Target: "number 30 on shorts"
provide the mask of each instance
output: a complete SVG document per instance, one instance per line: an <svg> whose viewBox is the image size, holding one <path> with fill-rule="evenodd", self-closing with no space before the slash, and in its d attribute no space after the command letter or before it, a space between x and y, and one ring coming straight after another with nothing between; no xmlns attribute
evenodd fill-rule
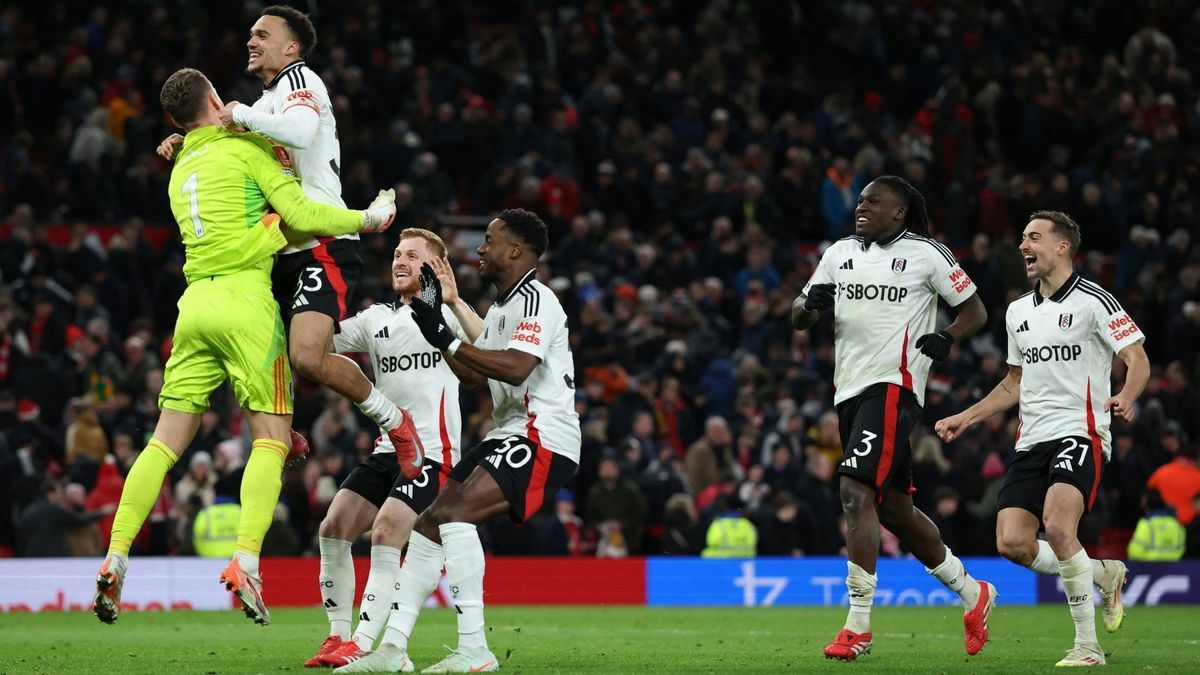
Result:
<svg viewBox="0 0 1200 675"><path fill-rule="evenodd" d="M497 468L502 460L514 469L521 468L533 458L536 448L529 439L514 435L505 438L486 459Z"/></svg>

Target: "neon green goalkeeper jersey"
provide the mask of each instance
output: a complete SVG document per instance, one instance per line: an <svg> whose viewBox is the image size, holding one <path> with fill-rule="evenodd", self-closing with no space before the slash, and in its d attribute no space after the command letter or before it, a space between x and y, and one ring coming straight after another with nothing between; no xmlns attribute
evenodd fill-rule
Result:
<svg viewBox="0 0 1200 675"><path fill-rule="evenodd" d="M189 283L200 278L257 270L268 284L274 254L288 244L277 219L262 220L269 207L281 216L288 227L299 232L334 236L358 231L362 225L362 212L313 202L305 196L295 175L287 149L258 134L231 132L220 126L205 126L187 133L171 174L169 192L172 213L179 226L186 251L184 274Z"/></svg>

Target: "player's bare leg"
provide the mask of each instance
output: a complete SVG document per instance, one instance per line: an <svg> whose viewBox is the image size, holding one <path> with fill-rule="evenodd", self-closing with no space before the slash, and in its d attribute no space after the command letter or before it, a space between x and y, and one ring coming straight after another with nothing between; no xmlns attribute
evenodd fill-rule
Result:
<svg viewBox="0 0 1200 675"><path fill-rule="evenodd" d="M371 502L352 490L341 489L336 494L325 517L319 527L320 570L319 585L322 602L329 620L329 634L312 657L304 663L304 667L322 667L330 665L325 660L350 641L355 574L351 552L352 542L369 527L379 511Z"/></svg>
<svg viewBox="0 0 1200 675"><path fill-rule="evenodd" d="M870 624L870 612L877 580L875 572L880 542L880 523L875 501L876 495L874 488L847 476L842 476L839 481L840 499L847 523L848 574L846 578L850 607L846 622L836 638L824 649L826 658L852 660L870 651L872 643Z"/></svg>
<svg viewBox="0 0 1200 675"><path fill-rule="evenodd" d="M997 548L1001 555L1013 562L1039 573L1055 576L1060 576L1059 561L1049 542L1036 538L1041 523L1037 516L1023 508L1011 507L999 510L997 522ZM1090 559L1094 581L1102 596L1102 607L1105 627L1108 632L1114 632L1121 627L1125 613L1120 591L1126 581L1127 569L1124 563L1118 560L1106 560Z"/></svg>
<svg viewBox="0 0 1200 675"><path fill-rule="evenodd" d="M344 356L329 351L334 331L334 320L321 312L310 311L296 314L291 318L289 336L289 358L294 369L309 380L319 383L346 397L357 405L361 411L387 433L396 451L402 472L410 479L420 473L424 460L424 451L409 414L394 404L375 387L356 364Z"/></svg>
<svg viewBox="0 0 1200 675"><path fill-rule="evenodd" d="M936 526L925 514L915 507L908 492L888 488L884 493L879 513L882 524L894 533L935 578L960 597L965 607L964 614L965 648L969 655L976 655L987 642L989 634L988 620L997 596L995 586L985 581L976 581L966 571L962 563L944 543Z"/></svg>
<svg viewBox="0 0 1200 675"><path fill-rule="evenodd" d="M1077 536L1078 523L1084 511L1084 498L1079 489L1067 483L1057 482L1051 485L1047 492L1043 514L1047 540L1058 560L1063 584L1076 630L1074 646L1057 665L1064 666L1087 665L1104 665L1105 656L1098 643L1095 627L1095 611L1092 603L1093 567Z"/></svg>
<svg viewBox="0 0 1200 675"><path fill-rule="evenodd" d="M483 470L477 468L462 485L451 479L427 510L417 520L409 539L408 550L397 584L396 602L389 618L387 630L377 650L359 661L337 669L335 673L391 671L413 667L407 655L407 644L418 614L425 600L437 586L444 562L448 581L459 589L455 596L456 606L463 611L458 614L460 645L449 657L425 670L429 672L466 672L473 668L478 672L498 670L498 662L487 647L483 632L482 582L483 556L474 524L508 511L508 504L495 481ZM482 641L482 648L470 646ZM450 521L446 518L460 518L465 520Z"/></svg>
<svg viewBox="0 0 1200 675"><path fill-rule="evenodd" d="M97 588L94 596L93 611L102 622L112 624L119 618L123 585L128 563L128 551L162 489L163 479L176 461L180 452L189 445L199 428L201 421L201 414L163 409L151 439L139 455L126 479L114 520L109 550L97 576Z"/></svg>
<svg viewBox="0 0 1200 675"><path fill-rule="evenodd" d="M375 516L371 532L371 566L360 604L359 622L351 640L345 641L336 649L320 660L322 665L338 667L353 663L368 656L371 651L380 632L387 624L394 598L398 578L400 573L401 551L408 539L417 518L416 512L401 499L389 497Z"/></svg>

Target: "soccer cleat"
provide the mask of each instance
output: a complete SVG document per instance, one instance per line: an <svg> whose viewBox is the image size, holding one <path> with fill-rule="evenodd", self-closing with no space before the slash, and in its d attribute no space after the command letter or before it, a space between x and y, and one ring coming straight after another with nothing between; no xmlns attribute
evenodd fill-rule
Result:
<svg viewBox="0 0 1200 675"><path fill-rule="evenodd" d="M964 613L965 644L966 652L972 656L978 653L988 640L989 636L988 620L998 595L994 586L990 582L979 581L979 596L975 607L971 610Z"/></svg>
<svg viewBox="0 0 1200 675"><path fill-rule="evenodd" d="M849 661L855 660L859 656L870 652L872 645L872 633L868 632L859 634L843 628L834 640L823 651L827 659L837 659Z"/></svg>
<svg viewBox="0 0 1200 675"><path fill-rule="evenodd" d="M97 588L94 596L93 611L101 622L113 625L119 617L121 606L121 594L127 567L127 559L114 555L107 555L97 575Z"/></svg>
<svg viewBox="0 0 1200 675"><path fill-rule="evenodd" d="M1106 560L1102 562L1105 568L1112 566L1116 569L1108 574L1107 583L1097 584L1102 598L1102 606L1103 620L1106 631L1110 633L1116 632L1122 625L1125 614L1125 609L1122 601L1121 592L1127 578L1127 566L1120 561Z"/></svg>
<svg viewBox="0 0 1200 675"><path fill-rule="evenodd" d="M368 656L371 652L362 650L354 640L350 639L344 641L335 649L320 658L321 665L335 668L351 664Z"/></svg>
<svg viewBox="0 0 1200 675"><path fill-rule="evenodd" d="M462 673L491 672L499 670L499 662L495 655L486 647L473 648L461 646L455 649L444 647L452 652L447 657L433 665L421 670L425 673Z"/></svg>
<svg viewBox="0 0 1200 675"><path fill-rule="evenodd" d="M376 672L413 672L415 669L405 650L393 644L383 642L378 649L353 662L335 669L333 673Z"/></svg>
<svg viewBox="0 0 1200 675"><path fill-rule="evenodd" d="M337 635L329 635L320 646L314 656L309 659L303 664L305 668L322 667L326 665L321 659L330 654L347 642Z"/></svg>
<svg viewBox="0 0 1200 675"><path fill-rule="evenodd" d="M395 450L400 469L406 479L412 480L417 477L422 471L425 456L424 449L411 415L407 409L401 407L402 421L398 426L388 432L388 436Z"/></svg>
<svg viewBox="0 0 1200 675"><path fill-rule="evenodd" d="M1106 665L1105 655L1098 643L1092 642L1076 643L1063 659L1056 663L1056 667L1067 667L1100 666Z"/></svg>
<svg viewBox="0 0 1200 675"><path fill-rule="evenodd" d="M246 616L254 620L256 624L266 625L270 624L270 616L262 596L262 580L247 574L243 571L235 557L220 575L220 582L240 600Z"/></svg>
<svg viewBox="0 0 1200 675"><path fill-rule="evenodd" d="M302 435L293 429L290 429L290 449L285 461L285 468L293 466L302 461L309 455L310 449L308 442Z"/></svg>

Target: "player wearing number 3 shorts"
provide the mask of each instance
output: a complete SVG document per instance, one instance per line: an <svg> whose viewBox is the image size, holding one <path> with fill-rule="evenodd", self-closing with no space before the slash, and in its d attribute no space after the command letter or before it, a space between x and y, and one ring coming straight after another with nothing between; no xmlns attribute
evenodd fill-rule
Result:
<svg viewBox="0 0 1200 675"><path fill-rule="evenodd" d="M1100 588L1106 630L1117 631L1125 615L1119 594L1127 571L1120 561L1090 560L1076 537L1079 518L1094 505L1104 464L1111 454L1109 424L1112 413L1132 422L1135 402L1149 379L1149 363L1143 347L1144 335L1111 294L1073 273L1072 260L1080 245L1080 227L1065 213L1041 210L1031 215L1019 247L1035 289L1009 304L1006 316L1009 373L986 397L963 412L936 422L935 429L944 440L954 440L972 425L1019 403L1020 424L1016 441L1016 457L1008 471L998 499L997 542L999 552L1012 561L1039 572L1061 576L1076 629L1075 644L1058 666L1105 665L1105 655L1098 643L1091 592L1094 583ZM1128 365L1125 384L1115 397L1110 393L1110 375L1113 353ZM1038 541L1037 532L1044 523L1047 541Z"/></svg>
<svg viewBox="0 0 1200 675"><path fill-rule="evenodd" d="M988 640L987 620L995 598L995 588L968 575L961 561L945 546L935 525L913 505L909 435L920 416L930 362L946 358L955 342L973 335L986 321L986 312L972 282L946 247L929 238L929 222L922 195L903 178L882 175L862 190L856 212L856 235L834 243L825 251L812 278L792 307L793 326L800 331L816 323L818 312L833 309L836 360L834 382L844 456L838 467L840 496L848 526L847 540L849 613L843 628L824 651L827 658L852 660L872 649L870 614L875 589L881 523L896 535L928 571L964 602L965 649L974 656ZM943 330L936 330L938 297L957 309L957 319Z"/></svg>
<svg viewBox="0 0 1200 675"><path fill-rule="evenodd" d="M537 279L536 263L549 244L545 223L530 211L513 209L504 211L489 224L479 252L481 277L495 284L499 295L483 321L481 334L475 333L479 322L453 308L467 335L479 334L473 345L456 338L441 315L441 285L430 269L423 277L421 298L412 300L413 316L427 342L488 379L492 395L494 430L478 445L466 452L451 473L451 481L417 520L399 580L399 591L382 644L374 653L334 672L392 672L408 667L407 644L419 610L440 579L443 563L459 620L459 644L448 657L423 672L481 672L498 670L500 664L485 642L483 611L484 554L475 530L478 524L505 513L519 524L531 516L577 471L581 438L574 402L574 371L565 313L555 294Z"/></svg>

